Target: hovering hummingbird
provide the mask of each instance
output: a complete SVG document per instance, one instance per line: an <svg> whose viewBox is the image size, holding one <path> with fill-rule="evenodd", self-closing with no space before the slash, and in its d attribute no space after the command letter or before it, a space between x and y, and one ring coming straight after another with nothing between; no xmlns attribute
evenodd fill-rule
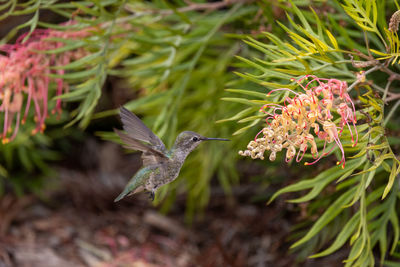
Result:
<svg viewBox="0 0 400 267"><path fill-rule="evenodd" d="M171 150L167 150L163 142L134 114L122 106L120 109L120 115L123 126L124 132L114 129L123 142L125 148L142 151L142 156L143 166L131 179L125 187L121 194L113 201L116 202L128 195L137 193L146 189L150 194L150 198L154 200L156 190L163 185L171 182L176 179L185 160L189 153L195 149L201 142L211 140L229 141L228 139L216 138L208 138L191 131L185 131L179 134Z"/></svg>

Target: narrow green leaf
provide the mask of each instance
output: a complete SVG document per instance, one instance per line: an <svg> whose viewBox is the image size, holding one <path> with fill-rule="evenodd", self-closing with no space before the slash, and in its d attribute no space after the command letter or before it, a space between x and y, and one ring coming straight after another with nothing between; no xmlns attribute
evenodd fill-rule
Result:
<svg viewBox="0 0 400 267"><path fill-rule="evenodd" d="M261 115L256 115L247 117L242 119L237 122L240 123L244 123L250 121L252 121L256 119L260 119L265 117L265 115L263 114L259 114Z"/></svg>
<svg viewBox="0 0 400 267"><path fill-rule="evenodd" d="M389 145L387 142L385 142L381 144L368 146L367 149L376 150L381 150L390 146Z"/></svg>
<svg viewBox="0 0 400 267"><path fill-rule="evenodd" d="M342 247L349 238L359 224L360 222L359 211L352 216L352 217L345 225L338 235L337 236L335 240L331 245L331 246L326 249L323 251L318 253L308 257L310 258L314 258L321 257L329 255L333 253Z"/></svg>
<svg viewBox="0 0 400 267"><path fill-rule="evenodd" d="M184 21L190 25L192 24L192 22L189 18L189 17L184 14L184 13L179 11L176 7L168 2L169 1L162 0L163 3L169 7L167 8L169 8Z"/></svg>
<svg viewBox="0 0 400 267"><path fill-rule="evenodd" d="M392 254L394 253L399 241L400 236L399 221L397 213L393 208L389 215L390 217L390 221L394 232L391 250L390 249L390 254Z"/></svg>
<svg viewBox="0 0 400 267"><path fill-rule="evenodd" d="M395 179L399 173L400 171L400 164L399 167L396 160L393 160L393 163L391 171L389 178L389 180L382 196L382 199L384 199L390 191L393 185Z"/></svg>
<svg viewBox="0 0 400 267"><path fill-rule="evenodd" d="M338 177L344 174L350 169L355 169L362 164L365 158L361 161L357 159L348 161L345 169L342 169L341 166L335 166L328 169L322 172L314 178L312 179L303 180L294 184L285 187L276 192L270 199L268 202L269 205L275 198L284 193L300 191L312 188L316 185L321 181L328 181L328 183ZM297 200L293 200L297 202Z"/></svg>
<svg viewBox="0 0 400 267"><path fill-rule="evenodd" d="M101 56L102 52L103 51L97 51L99 52L89 54L84 57L81 58L66 65L52 67L52 69L68 70L75 69L75 70L82 67L86 66L90 64L92 65L96 63L98 57Z"/></svg>
<svg viewBox="0 0 400 267"><path fill-rule="evenodd" d="M232 135L238 135L246 131L250 128L251 128L259 122L261 120L257 119L259 120L254 120L253 122L246 126L241 128L233 133Z"/></svg>
<svg viewBox="0 0 400 267"><path fill-rule="evenodd" d="M385 258L387 251L388 242L386 234L387 234L387 225L385 224L383 224L381 230L382 228L381 233L378 238L379 242L380 254L381 254L380 265L383 266L383 262Z"/></svg>
<svg viewBox="0 0 400 267"><path fill-rule="evenodd" d="M384 160L392 158L392 155L388 154L386 154L379 157L374 161L373 166L366 170L364 170L360 172L353 174L354 176L369 172L376 169L381 166L381 165Z"/></svg>
<svg viewBox="0 0 400 267"><path fill-rule="evenodd" d="M98 68L96 65L96 67L89 69L71 73L59 74L49 74L50 77L55 78L61 78L65 80L67 80L72 79L70 80L81 79L85 78L88 79L92 77L92 76L98 73Z"/></svg>
<svg viewBox="0 0 400 267"><path fill-rule="evenodd" d="M264 99L267 97L267 93L262 93L254 91L249 90L235 89L224 89L229 92L242 94L252 96L258 97Z"/></svg>
<svg viewBox="0 0 400 267"><path fill-rule="evenodd" d="M238 120L250 114L255 112L259 108L250 107L241 111L233 116L229 118L224 119L216 121L216 123L222 123L222 122Z"/></svg>
<svg viewBox="0 0 400 267"><path fill-rule="evenodd" d="M38 11L38 8L39 10L41 4L41 0L37 0L34 5L27 7L29 8L24 8L19 10L13 11L12 15L14 16L25 15Z"/></svg>
<svg viewBox="0 0 400 267"><path fill-rule="evenodd" d="M344 193L331 205L327 209L321 217L316 221L312 227L303 238L302 238L293 244L290 248L294 248L306 242L321 231L323 227L333 220L339 213L341 213L344 208L343 206L350 201L353 196L355 192L356 188L351 188L351 189Z"/></svg>
<svg viewBox="0 0 400 267"><path fill-rule="evenodd" d="M30 28L29 32L24 38L22 41L22 43L26 42L30 37L32 33L36 28L38 22L39 16L39 10L36 10L35 14L34 15L26 24L29 24Z"/></svg>
<svg viewBox="0 0 400 267"><path fill-rule="evenodd" d="M100 16L100 12L99 10L95 10L95 8L90 8L86 6L85 5L78 2L71 2L71 4L75 6L78 10L80 10L86 14L88 14L94 17L98 17Z"/></svg>
<svg viewBox="0 0 400 267"><path fill-rule="evenodd" d="M38 53L53 54L58 54L66 52L71 50L75 50L76 49L84 46L88 44L87 43L82 41L77 41L73 43L69 45L68 45L58 48L50 50L42 51L38 51Z"/></svg>
<svg viewBox="0 0 400 267"><path fill-rule="evenodd" d="M326 34L327 34L329 39L333 46L336 50L339 50L339 47L337 41L330 31L326 29Z"/></svg>
<svg viewBox="0 0 400 267"><path fill-rule="evenodd" d="M87 96L87 94L94 85L95 84L95 80L93 79L88 79L88 80L78 85L75 90L69 92L57 97L54 98L57 99L61 99L65 100L72 99L80 99Z"/></svg>
<svg viewBox="0 0 400 267"><path fill-rule="evenodd" d="M239 103L252 106L258 106L258 104L253 102L250 100L242 98L225 97L223 98L221 98L221 100L226 101Z"/></svg>

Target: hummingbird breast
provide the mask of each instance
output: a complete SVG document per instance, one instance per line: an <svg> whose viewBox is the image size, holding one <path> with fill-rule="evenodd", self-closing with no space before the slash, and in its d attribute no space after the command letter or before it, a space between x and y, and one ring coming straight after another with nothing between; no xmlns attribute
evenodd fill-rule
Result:
<svg viewBox="0 0 400 267"><path fill-rule="evenodd" d="M159 165L159 171L155 172L152 173L149 178L145 185L146 190L150 191L154 191L158 188L165 184L169 183L176 179L179 174L182 164L181 162L173 161L172 160Z"/></svg>

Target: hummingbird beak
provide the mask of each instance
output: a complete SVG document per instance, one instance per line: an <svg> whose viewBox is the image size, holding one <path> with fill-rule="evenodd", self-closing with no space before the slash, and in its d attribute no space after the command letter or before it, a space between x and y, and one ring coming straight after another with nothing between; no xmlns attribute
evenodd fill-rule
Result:
<svg viewBox="0 0 400 267"><path fill-rule="evenodd" d="M231 141L229 139L219 138L210 138L204 137L200 139L203 141L213 140L224 141Z"/></svg>

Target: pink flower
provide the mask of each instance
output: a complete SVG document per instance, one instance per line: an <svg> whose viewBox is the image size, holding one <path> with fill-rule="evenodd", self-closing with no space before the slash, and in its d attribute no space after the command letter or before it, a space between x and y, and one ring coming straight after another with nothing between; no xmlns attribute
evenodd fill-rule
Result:
<svg viewBox="0 0 400 267"><path fill-rule="evenodd" d="M65 52L60 54L48 54L44 52L56 49L64 46L64 43L45 39L54 38L75 39L84 37L89 34L89 30L84 30L72 32L64 32L53 30L36 29L31 35L28 40L22 42L26 34L19 37L14 45L7 44L0 47L1 51L5 52L5 55L0 55L0 112L4 112L4 122L3 129L1 134L2 142L6 143L12 140L16 137L21 123L24 124L26 120L31 106L34 110L36 127L31 133L43 132L45 128L45 120L48 116L48 104L49 100L53 95L58 96L68 91L68 84L64 82L61 78L52 78L50 74L56 74L61 75L65 72L61 69L55 70L50 67L62 66L67 64L88 54L83 48ZM52 113L61 113L61 100L57 99ZM49 93L50 88L50 84L55 84L56 89L54 93Z"/></svg>
<svg viewBox="0 0 400 267"><path fill-rule="evenodd" d="M285 90L294 94L294 96L285 98L284 105L272 104L265 105L259 110L269 115L266 119L267 126L257 134L254 141L250 142L245 151L239 151L240 155L263 159L265 150L271 151L270 160L275 160L277 153L286 148L286 161L288 162L295 158L297 162L301 161L309 147L315 161L310 163L306 161L305 165L310 165L317 162L332 151L334 147L328 152L325 151L327 143L334 143L341 151L342 159L338 162L344 169L345 163L345 156L343 146L340 139L341 134L346 126L347 126L352 137L353 146L357 145L358 137L356 123L355 107L347 91L347 82L334 79L324 79L311 75L307 75L297 80L298 85L302 88L305 93L298 93L286 88L272 90L268 95L276 91ZM318 152L315 137L325 142L321 153ZM337 126L332 120L336 116L340 116L340 121ZM273 108L273 113L265 112L266 108ZM263 137L257 137L262 133ZM305 85L303 81L308 81Z"/></svg>

